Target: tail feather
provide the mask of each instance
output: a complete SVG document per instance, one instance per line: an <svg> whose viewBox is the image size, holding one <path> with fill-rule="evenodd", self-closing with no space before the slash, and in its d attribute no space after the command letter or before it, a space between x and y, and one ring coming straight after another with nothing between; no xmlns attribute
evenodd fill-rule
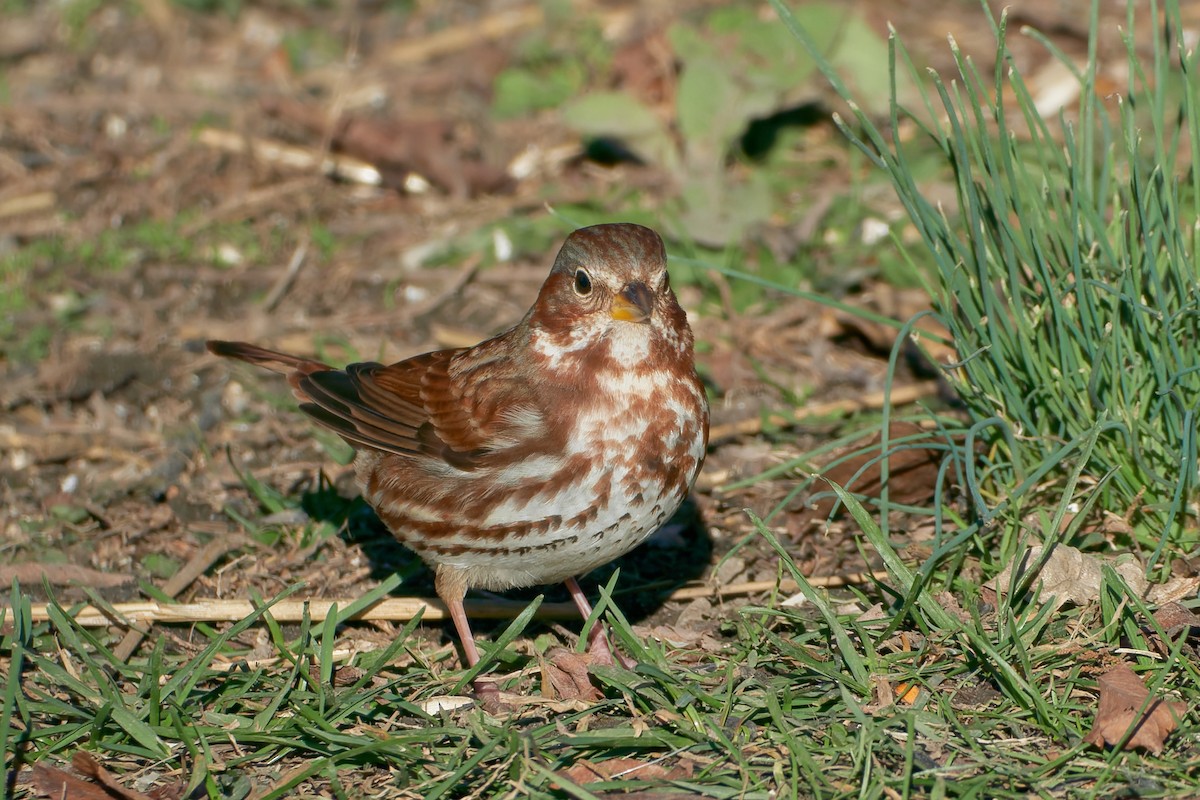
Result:
<svg viewBox="0 0 1200 800"><path fill-rule="evenodd" d="M296 373L307 375L320 371L329 370L334 368L320 362L267 349L249 343L214 340L208 340L206 344L207 349L215 355L237 359L284 374L290 375Z"/></svg>
<svg viewBox="0 0 1200 800"><path fill-rule="evenodd" d="M355 448L368 448L394 453L411 458L427 452L429 447L418 440L419 431L430 427L428 411L421 405L420 398L399 395L380 398L374 395L364 399L362 381L371 379L384 366L376 363L351 364L348 372L316 361L271 350L248 343L208 340L205 347L213 354L240 360L284 374L303 412L318 423L332 430ZM415 359L405 364L425 361Z"/></svg>

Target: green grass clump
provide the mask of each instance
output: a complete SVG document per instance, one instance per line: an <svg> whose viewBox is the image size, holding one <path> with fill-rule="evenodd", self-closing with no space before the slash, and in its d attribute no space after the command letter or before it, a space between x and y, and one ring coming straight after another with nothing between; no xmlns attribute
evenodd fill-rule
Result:
<svg viewBox="0 0 1200 800"><path fill-rule="evenodd" d="M893 88L900 62L921 88L925 107L915 114L892 102L890 139L860 113L850 137L890 178L938 269L931 293L937 314L952 334L959 358L946 372L971 414L968 442L983 447L962 457L966 487L982 524L1017 518L1044 486L1083 462L1079 497L1132 522L1131 542L1153 565L1166 551L1176 556L1196 547L1197 409L1200 405L1200 363L1194 347L1200 328L1195 244L1200 216L1200 178L1193 169L1200 140L1193 52L1170 51L1158 37L1150 71L1139 62L1133 44L1135 26L1152 25L1158 11L1138 16L1130 3L1126 36L1131 79L1122 95L1102 97L1096 91L1098 8L1093 4L1090 61L1077 78L1082 88L1077 115L1062 113L1057 126L1045 122L1008 51L1006 18L994 25L1000 53L994 73L986 77L951 43L959 74L953 82L919 76L901 45L892 37ZM936 207L922 195L907 164L908 151L931 143L940 149L954 174L958 209ZM905 121L916 121L925 135L917 144L902 144L898 134ZM1177 3L1165 6L1175 42L1182 42Z"/></svg>

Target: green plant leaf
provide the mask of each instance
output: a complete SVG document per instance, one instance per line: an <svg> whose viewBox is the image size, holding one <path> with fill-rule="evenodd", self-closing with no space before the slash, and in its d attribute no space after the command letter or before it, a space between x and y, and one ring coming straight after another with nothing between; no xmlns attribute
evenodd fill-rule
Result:
<svg viewBox="0 0 1200 800"><path fill-rule="evenodd" d="M679 81L676 98L676 110L679 129L686 143L690 154L697 147L704 149L706 157L717 159L723 157L728 146L744 127L747 120L741 112L738 89L726 66L712 58L688 61Z"/></svg>
<svg viewBox="0 0 1200 800"><path fill-rule="evenodd" d="M583 97L565 107L563 111L564 122L585 136L596 137L608 136L622 139L640 158L675 171L678 164L678 155L666 127L651 110L625 92L598 92Z"/></svg>
<svg viewBox="0 0 1200 800"><path fill-rule="evenodd" d="M654 134L663 131L663 125L650 110L626 92L596 92L588 95L568 105L563 111L564 119L569 125L582 133L590 135L614 135L636 138Z"/></svg>
<svg viewBox="0 0 1200 800"><path fill-rule="evenodd" d="M845 17L831 61L855 90L856 97L861 106L874 115L882 115L888 110L890 93L887 43L858 15L854 14Z"/></svg>

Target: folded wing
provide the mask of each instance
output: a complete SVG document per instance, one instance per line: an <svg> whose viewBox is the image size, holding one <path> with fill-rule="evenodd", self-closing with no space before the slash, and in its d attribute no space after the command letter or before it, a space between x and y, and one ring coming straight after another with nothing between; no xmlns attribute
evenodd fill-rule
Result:
<svg viewBox="0 0 1200 800"><path fill-rule="evenodd" d="M286 374L303 412L356 447L364 447L416 459L433 458L460 470L471 470L530 440L539 430L540 414L530 406L513 409L488 407L486 396L498 396L481 385L490 378L496 384L504 383L503 377L466 371L452 376L453 361L462 350L454 349L433 352L390 365L373 362L355 363L343 369L244 343L211 341L207 348L215 354L235 358Z"/></svg>

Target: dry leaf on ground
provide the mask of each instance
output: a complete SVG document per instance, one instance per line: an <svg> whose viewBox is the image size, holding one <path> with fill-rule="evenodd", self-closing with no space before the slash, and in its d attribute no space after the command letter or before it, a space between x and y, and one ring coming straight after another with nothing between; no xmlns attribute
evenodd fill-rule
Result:
<svg viewBox="0 0 1200 800"><path fill-rule="evenodd" d="M1121 556L1111 559L1102 559L1066 545L1056 545L1030 587L1030 591L1037 592L1043 603L1053 602L1057 607L1067 603L1085 605L1098 600L1102 581L1102 566L1107 560L1135 594L1143 597L1148 586L1142 565L1130 556ZM1020 578L1041 559L1044 547L1034 546L1027 551L1017 564L1010 564L994 579L988 583L988 588L1000 595L1005 594L1011 586L1014 566Z"/></svg>
<svg viewBox="0 0 1200 800"><path fill-rule="evenodd" d="M1153 604L1164 605L1195 596L1197 590L1200 586L1200 576L1189 576L1185 577L1177 576L1162 584L1151 586L1146 598Z"/></svg>
<svg viewBox="0 0 1200 800"><path fill-rule="evenodd" d="M552 648L542 662L543 694L549 697L566 700L577 699L587 701L598 701L602 695L592 684L587 668L591 660L586 654L575 653L562 648Z"/></svg>
<svg viewBox="0 0 1200 800"><path fill-rule="evenodd" d="M1164 657L1169 657L1175 644L1181 639L1188 639L1200 630L1200 615L1176 602L1170 602L1157 609L1153 614L1153 619L1158 627L1154 628L1148 625L1142 626L1150 646ZM1158 629L1164 633L1165 637L1159 637Z"/></svg>
<svg viewBox="0 0 1200 800"><path fill-rule="evenodd" d="M1114 746L1122 740L1131 727L1136 726L1124 749L1143 748L1157 755L1163 750L1165 738L1177 727L1178 720L1186 711L1185 703L1156 699L1146 704L1150 694L1142 681L1127 664L1121 663L1099 678L1099 707L1092 731L1084 739L1097 747Z"/></svg>
<svg viewBox="0 0 1200 800"><path fill-rule="evenodd" d="M610 780L617 777L644 780L677 780L691 777L692 772L690 763L682 762L673 766L645 762L629 757L620 757L597 762L585 760L577 762L562 774L577 785Z"/></svg>
<svg viewBox="0 0 1200 800"><path fill-rule="evenodd" d="M37 796L51 798L71 798L71 800L112 800L112 796L101 787L46 764L37 764L32 769L31 787Z"/></svg>
<svg viewBox="0 0 1200 800"><path fill-rule="evenodd" d="M933 497L938 478L943 452L937 449L910 445L893 450L888 457L888 494L890 502L918 506L926 503ZM877 435L859 446L860 452L835 465L821 469L821 475L851 492L874 497L879 495L883 487L879 447L882 439ZM827 487L819 487L822 497L806 511L815 519L824 519L832 510L836 497L831 493L825 494ZM908 423L894 423L889 430L889 441L920 434L921 428Z"/></svg>
<svg viewBox="0 0 1200 800"><path fill-rule="evenodd" d="M1169 635L1173 636L1181 632L1186 628L1200 628L1200 615L1176 602L1170 602L1155 611L1153 617L1160 627Z"/></svg>
<svg viewBox="0 0 1200 800"><path fill-rule="evenodd" d="M152 794L146 794L124 786L90 754L83 751L77 751L72 757L72 766L79 772L92 779L95 783L87 781L45 764L38 764L33 767L32 789L40 796L57 799L64 798L71 800L172 800L181 796L182 786L169 786L158 789Z"/></svg>

